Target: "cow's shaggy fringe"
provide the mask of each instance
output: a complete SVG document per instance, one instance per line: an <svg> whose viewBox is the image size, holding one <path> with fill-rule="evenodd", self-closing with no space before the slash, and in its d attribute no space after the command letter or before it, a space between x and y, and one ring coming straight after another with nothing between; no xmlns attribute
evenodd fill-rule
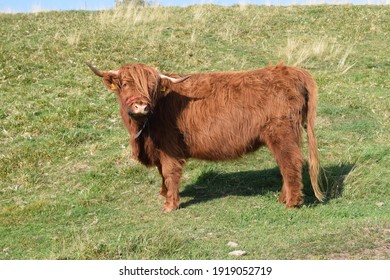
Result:
<svg viewBox="0 0 390 280"><path fill-rule="evenodd" d="M133 156L146 166L157 166L162 178L161 194L167 198L163 210L170 211L179 208L179 185L183 168L187 159L192 158L208 160L225 160L237 158L254 151L264 145L268 147L278 163L283 179L282 191L278 202L285 203L287 207L295 207L303 204L302 181L302 168L304 160L301 150L303 128L306 124L309 150L309 172L313 189L317 198L322 201L324 197L319 186L319 158L314 129L317 95L317 86L309 73L302 69L281 64L251 71L208 73L193 73L186 81L175 83L172 78L162 75L152 68L143 64L128 64L115 71L101 72L92 67L95 74L102 77L106 86L117 93L120 106L120 115L131 136L130 140ZM132 109L141 106L145 108L145 101L151 108L135 115Z"/></svg>
<svg viewBox="0 0 390 280"><path fill-rule="evenodd" d="M157 72L153 69L149 67L143 66L145 67L138 67L141 65L135 64L129 64L124 66L122 79L129 80L133 82L137 89L137 91L151 102L156 101L157 97L157 92L159 80L159 76Z"/></svg>

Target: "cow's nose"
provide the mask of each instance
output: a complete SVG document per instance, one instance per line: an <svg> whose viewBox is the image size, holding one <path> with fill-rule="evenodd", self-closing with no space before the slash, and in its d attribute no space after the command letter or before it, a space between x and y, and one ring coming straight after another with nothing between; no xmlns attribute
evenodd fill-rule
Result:
<svg viewBox="0 0 390 280"><path fill-rule="evenodd" d="M130 107L129 114L136 115L144 115L148 114L150 110L150 106L148 104L140 103L133 103Z"/></svg>

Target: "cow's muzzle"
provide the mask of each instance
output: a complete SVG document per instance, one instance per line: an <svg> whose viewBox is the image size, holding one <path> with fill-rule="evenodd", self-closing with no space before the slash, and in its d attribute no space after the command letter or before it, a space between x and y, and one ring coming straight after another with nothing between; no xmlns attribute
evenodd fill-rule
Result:
<svg viewBox="0 0 390 280"><path fill-rule="evenodd" d="M128 111L129 115L133 116L134 115L145 116L149 114L150 112L150 106L149 104L134 102L136 103L131 104Z"/></svg>
<svg viewBox="0 0 390 280"><path fill-rule="evenodd" d="M126 99L126 104L128 107L128 113L133 119L138 120L148 116L151 112L151 108L149 102L148 102L142 98L133 97Z"/></svg>

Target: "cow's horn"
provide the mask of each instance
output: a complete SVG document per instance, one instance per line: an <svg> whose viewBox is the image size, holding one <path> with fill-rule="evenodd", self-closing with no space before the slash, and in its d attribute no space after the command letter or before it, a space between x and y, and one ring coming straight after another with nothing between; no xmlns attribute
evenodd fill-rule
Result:
<svg viewBox="0 0 390 280"><path fill-rule="evenodd" d="M106 72L102 72L97 69L90 63L86 62L87 65L97 76L102 77L104 76L104 73L108 73ZM109 74L116 75L116 77L119 73L119 72L117 69L116 71L112 70L110 71L108 71Z"/></svg>
<svg viewBox="0 0 390 280"><path fill-rule="evenodd" d="M168 79L173 83L179 83L184 81L188 79L191 76L187 76L179 78L174 78L161 74L160 73L160 78Z"/></svg>
<svg viewBox="0 0 390 280"><path fill-rule="evenodd" d="M119 70L114 70L116 71L112 70L110 71L109 72L109 73L114 75L117 76L119 75Z"/></svg>
<svg viewBox="0 0 390 280"><path fill-rule="evenodd" d="M97 76L102 77L103 77L103 72L102 72L97 69L90 63L86 62L86 64Z"/></svg>

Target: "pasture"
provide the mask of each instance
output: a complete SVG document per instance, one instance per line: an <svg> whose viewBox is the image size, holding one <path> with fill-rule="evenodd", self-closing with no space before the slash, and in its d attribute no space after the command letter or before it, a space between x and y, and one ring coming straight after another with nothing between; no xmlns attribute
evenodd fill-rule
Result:
<svg viewBox="0 0 390 280"><path fill-rule="evenodd" d="M198 5L184 8L166 7L130 7L98 12L77 11L24 14L0 14L0 259L288 259L390 259L390 6L301 6L273 7L242 5L227 7L208 5ZM186 165L180 189L182 208L166 215L160 211L163 200L159 197L160 177L156 169L148 169L130 159L129 136L119 117L116 98L88 68L84 61L89 61L102 70L114 69L128 62L144 62L166 72L182 73L254 69L281 61L307 69L318 83L319 91L316 131L327 199L323 204L316 201L310 187L307 169L303 173L305 188L305 205L299 209L287 209L277 202L282 183L276 163L267 149L262 149L237 161L213 162L190 160ZM237 257L227 255L233 249L226 245L229 241L237 242L246 255Z"/></svg>

